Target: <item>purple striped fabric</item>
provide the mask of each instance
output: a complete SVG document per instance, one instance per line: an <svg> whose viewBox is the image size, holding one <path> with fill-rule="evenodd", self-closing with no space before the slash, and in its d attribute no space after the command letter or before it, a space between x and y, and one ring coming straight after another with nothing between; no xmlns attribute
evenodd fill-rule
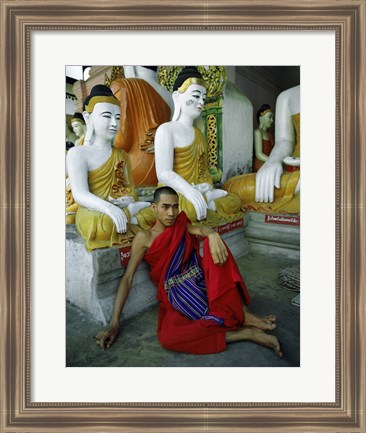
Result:
<svg viewBox="0 0 366 433"><path fill-rule="evenodd" d="M168 299L171 305L178 311L190 319L195 320L201 319L212 320L222 326L224 322L223 319L209 314L207 292L203 272L199 265L197 254L194 249L188 261L182 265L182 260L185 247L185 239L183 238L168 268L164 284Z"/></svg>

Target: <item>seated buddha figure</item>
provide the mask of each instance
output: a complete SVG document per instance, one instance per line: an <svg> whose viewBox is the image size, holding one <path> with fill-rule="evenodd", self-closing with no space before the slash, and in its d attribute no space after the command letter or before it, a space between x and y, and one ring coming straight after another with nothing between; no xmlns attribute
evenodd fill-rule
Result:
<svg viewBox="0 0 366 433"><path fill-rule="evenodd" d="M75 146L83 145L84 143L84 139L86 132L86 125L82 114L78 112L75 112L71 120L71 125L74 133L77 137L76 141L74 142Z"/></svg>
<svg viewBox="0 0 366 433"><path fill-rule="evenodd" d="M296 86L282 92L278 97L276 102L275 125L276 136L274 148L266 161L257 173L244 174L231 178L224 183L223 188L228 191L237 194L242 201L244 210L254 210L262 212L281 213L300 213L300 86Z"/></svg>
<svg viewBox="0 0 366 433"><path fill-rule="evenodd" d="M71 125L73 132L77 138L75 139L74 144L75 146L79 146L84 144L84 139L86 132L86 125L82 113L75 112L71 120ZM66 224L71 224L75 223L75 216L78 208L78 204L74 200L71 190L70 182L67 176L66 181Z"/></svg>
<svg viewBox="0 0 366 433"><path fill-rule="evenodd" d="M88 250L116 245L124 246L129 245L133 237L142 227L136 224L141 222L144 229L151 224L144 221L143 210L151 205L146 202L139 202L134 185L128 155L124 150L114 147L113 142L119 127L120 119L120 103L109 88L103 85L95 85L84 102L84 110L83 114L87 127L84 146L76 146L67 153L67 169L73 196L78 206L76 214L76 228L84 240Z"/></svg>
<svg viewBox="0 0 366 433"><path fill-rule="evenodd" d="M155 139L155 160L157 176L160 184L170 186L179 193L179 205L181 210L185 211L192 222L206 220L206 224L213 226L242 217L240 198L221 189L215 189L208 169L207 152L207 146L205 138L199 129L194 126L194 121L200 116L204 106L206 95L205 82L196 67L185 67L178 76L173 86L173 92L174 112L172 121L163 124L158 128Z"/></svg>
<svg viewBox="0 0 366 433"><path fill-rule="evenodd" d="M263 104L257 112L256 118L259 127L254 130L254 151L253 168L253 172L257 172L267 159L271 152L274 145L274 141L272 133L269 129L273 123L274 118L272 108L267 104Z"/></svg>

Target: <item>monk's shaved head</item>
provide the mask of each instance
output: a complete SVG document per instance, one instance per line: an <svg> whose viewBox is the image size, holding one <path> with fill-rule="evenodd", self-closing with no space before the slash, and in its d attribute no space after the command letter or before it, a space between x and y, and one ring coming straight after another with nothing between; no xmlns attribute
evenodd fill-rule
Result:
<svg viewBox="0 0 366 433"><path fill-rule="evenodd" d="M153 198L153 203L158 204L160 201L161 195L164 194L178 196L177 192L172 188L168 186L162 186L164 187L160 187L155 190Z"/></svg>

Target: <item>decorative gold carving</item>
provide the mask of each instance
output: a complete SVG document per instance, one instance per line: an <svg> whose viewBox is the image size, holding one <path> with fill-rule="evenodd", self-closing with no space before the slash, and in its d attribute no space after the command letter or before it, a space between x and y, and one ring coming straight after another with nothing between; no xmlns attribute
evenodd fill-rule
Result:
<svg viewBox="0 0 366 433"><path fill-rule="evenodd" d="M212 98L219 96L223 91L227 78L226 71L224 66L197 66L197 68L201 74L206 83L207 87L207 97ZM172 92L173 90L173 85L176 78L183 68L183 66L161 66L158 73L157 78L159 83L169 91Z"/></svg>
<svg viewBox="0 0 366 433"><path fill-rule="evenodd" d="M173 85L175 80L180 72L183 68L182 66L160 66L158 71L157 78L158 82L170 92L174 91L173 90Z"/></svg>
<svg viewBox="0 0 366 433"><path fill-rule="evenodd" d="M218 166L217 143L217 120L215 114L209 114L206 119L207 133L208 158L208 166L209 168Z"/></svg>
<svg viewBox="0 0 366 433"><path fill-rule="evenodd" d="M215 109L217 109L222 110L223 106L223 99L222 97L216 98L218 99L207 101L205 103L205 111L209 111Z"/></svg>
<svg viewBox="0 0 366 433"><path fill-rule="evenodd" d="M113 66L111 71L111 75L109 78L107 74L105 74L104 85L110 87L110 85L114 80L122 78L125 78L124 70L123 66Z"/></svg>
<svg viewBox="0 0 366 433"><path fill-rule="evenodd" d="M115 171L116 183L112 184L112 189L113 197L118 198L129 194L130 193L130 189L125 187L125 161L121 161L116 164Z"/></svg>
<svg viewBox="0 0 366 433"><path fill-rule="evenodd" d="M207 68L203 66L198 68L199 72L201 73L204 79L208 84L207 93L208 97L212 98L219 96L223 92L227 79L226 71L224 66L210 66Z"/></svg>

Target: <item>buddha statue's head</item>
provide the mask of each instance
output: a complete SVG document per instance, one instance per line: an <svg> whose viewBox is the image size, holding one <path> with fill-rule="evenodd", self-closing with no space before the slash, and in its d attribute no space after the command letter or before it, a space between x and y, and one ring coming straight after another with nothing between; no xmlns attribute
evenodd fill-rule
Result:
<svg viewBox="0 0 366 433"><path fill-rule="evenodd" d="M120 102L113 94L110 88L104 85L97 85L92 88L90 93L84 101L83 108L83 115L86 122L87 128L85 139L85 144L89 144L95 134L102 134L107 139L112 141L119 128L120 112Z"/></svg>
<svg viewBox="0 0 366 433"><path fill-rule="evenodd" d="M206 97L206 87L205 82L197 68L193 66L187 66L189 67L184 67L177 77L174 83L172 97L173 95L174 107L174 112L172 120L174 121L178 120L183 112L185 112L194 118L199 117L202 111Z"/></svg>
<svg viewBox="0 0 366 433"><path fill-rule="evenodd" d="M257 122L260 129L264 128L266 129L270 127L273 123L274 119L274 115L272 110L269 104L263 104L257 112L256 119L257 117Z"/></svg>
<svg viewBox="0 0 366 433"><path fill-rule="evenodd" d="M80 138L81 137L85 136L86 130L86 126L85 121L82 114L78 112L75 112L71 120L71 123L72 129L76 136Z"/></svg>

